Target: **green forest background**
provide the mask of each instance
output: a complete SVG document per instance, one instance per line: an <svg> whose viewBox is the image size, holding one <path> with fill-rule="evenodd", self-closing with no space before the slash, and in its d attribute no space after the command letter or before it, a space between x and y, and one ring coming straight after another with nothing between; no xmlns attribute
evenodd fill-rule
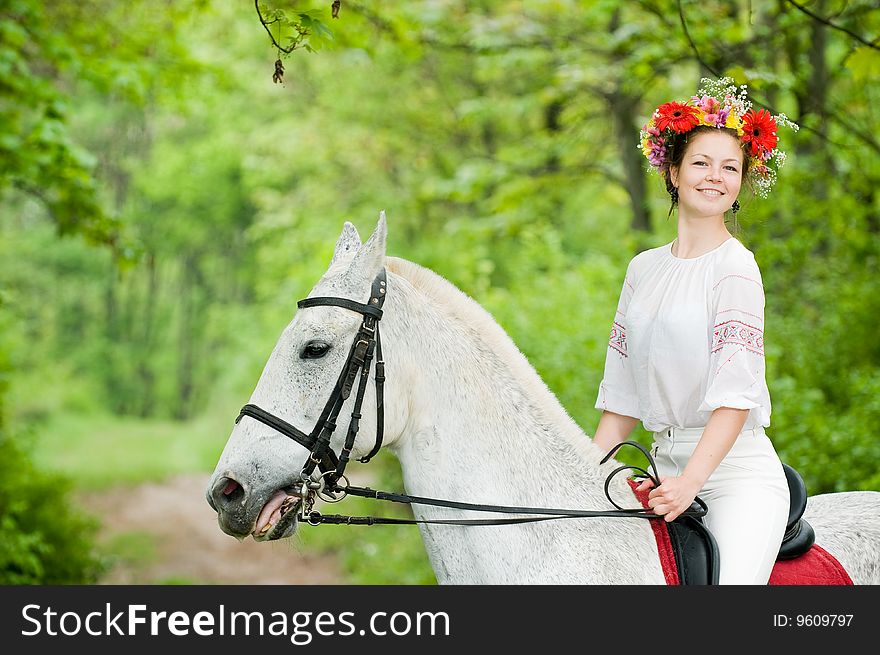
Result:
<svg viewBox="0 0 880 655"><path fill-rule="evenodd" d="M113 553L94 542L99 520L73 502L75 493L213 469L240 406L247 400L278 335L327 265L345 219L368 236L382 208L388 213L389 253L421 263L448 278L492 312L588 435L600 419L594 407L611 323L626 266L635 253L673 240L676 228L660 179L650 174L637 146L639 129L659 102L693 95L701 77L728 75L749 86L753 103L790 116L802 129L779 132L788 161L769 200L745 198L734 232L757 257L765 283L767 378L773 402L771 437L783 459L799 470L812 493L879 488L880 362L878 271L880 248L880 11L872 1L521 1L395 0L341 3L335 19L330 1L260 2L265 27L250 1L0 0L0 584L95 582L113 565ZM339 552L352 582L433 583L415 527L303 533L304 548ZM395 460L387 455L374 463L384 485L400 488ZM284 78L272 80L280 54Z"/></svg>

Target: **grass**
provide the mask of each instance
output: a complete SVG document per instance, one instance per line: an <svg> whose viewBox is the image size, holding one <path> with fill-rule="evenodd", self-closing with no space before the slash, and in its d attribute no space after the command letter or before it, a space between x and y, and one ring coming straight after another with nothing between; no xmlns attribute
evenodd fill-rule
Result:
<svg viewBox="0 0 880 655"><path fill-rule="evenodd" d="M132 531L119 534L109 539L102 546L103 555L113 566L123 563L128 566L142 568L155 562L158 557L158 550L157 537L150 533L139 531Z"/></svg>
<svg viewBox="0 0 880 655"><path fill-rule="evenodd" d="M52 414L36 428L33 455L36 462L43 467L72 477L77 487L84 490L101 490L116 484L136 484L159 480L179 474L211 471L219 458L232 425L231 417L208 414L188 422L145 420L101 414L61 413Z"/></svg>

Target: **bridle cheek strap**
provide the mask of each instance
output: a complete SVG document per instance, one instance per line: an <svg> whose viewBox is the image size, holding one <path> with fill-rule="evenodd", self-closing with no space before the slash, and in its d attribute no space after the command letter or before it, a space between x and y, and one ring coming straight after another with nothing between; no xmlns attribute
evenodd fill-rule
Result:
<svg viewBox="0 0 880 655"><path fill-rule="evenodd" d="M289 423L253 404L246 404L241 410L235 422L239 423L243 416L248 416L270 427L308 449L311 453L302 470L303 479L311 475L316 466L332 479L327 480L331 487L342 477L357 435L366 383L374 354L376 358L376 374L377 429L375 442L371 452L358 460L366 463L378 452L382 445L384 432L384 388L385 374L379 327L387 286L386 274L383 268L373 282L369 302L365 304L344 298L332 297L313 297L300 300L297 304L299 308L319 306L336 306L358 312L365 317L352 343L347 359L334 388L311 434L306 434ZM350 395L359 372L360 374L351 419L343 448L338 459L329 445L339 412Z"/></svg>

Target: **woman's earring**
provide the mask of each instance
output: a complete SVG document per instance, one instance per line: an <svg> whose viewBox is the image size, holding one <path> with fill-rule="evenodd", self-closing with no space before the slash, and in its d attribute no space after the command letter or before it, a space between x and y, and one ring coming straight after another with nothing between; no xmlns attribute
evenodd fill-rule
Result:
<svg viewBox="0 0 880 655"><path fill-rule="evenodd" d="M737 198L733 203L731 208L733 213L737 213L740 209L740 205Z"/></svg>
<svg viewBox="0 0 880 655"><path fill-rule="evenodd" d="M678 189L677 187L673 187L670 192L671 197L672 199L672 203L674 204L678 203L679 199L679 194Z"/></svg>

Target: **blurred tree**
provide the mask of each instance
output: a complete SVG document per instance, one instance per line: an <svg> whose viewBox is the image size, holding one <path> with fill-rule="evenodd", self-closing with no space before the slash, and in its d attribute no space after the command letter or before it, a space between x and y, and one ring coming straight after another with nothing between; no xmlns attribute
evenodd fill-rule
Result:
<svg viewBox="0 0 880 655"><path fill-rule="evenodd" d="M93 176L94 158L71 140L67 124L69 108L66 94L56 83L64 67L74 65L76 54L73 46L63 36L66 29L49 18L41 3L9 0L4 0L0 9L0 117L0 194L14 189L40 200L61 234L79 233L96 243L117 244L118 225L102 207Z"/></svg>
<svg viewBox="0 0 880 655"><path fill-rule="evenodd" d="M24 228L46 216L59 234L81 236L88 244L109 246L117 259L132 257L121 236L121 226L113 212L107 210L95 176L95 158L70 135L71 100L75 83L83 79L105 94L122 93L137 101L150 79L144 54L156 52L155 32L148 36L146 3L129 3L124 11L112 2L45 3L23 0L3 0L0 6L0 198L5 206L3 230L8 230L15 217ZM92 583L101 565L93 553L93 524L81 518L65 498L69 482L36 469L7 424L4 402L10 345L20 327L4 332L0 347L4 383L0 388L0 527L4 535L0 549L0 583ZM3 287L0 320L9 325L10 298L16 303L21 297ZM69 315L59 331L68 338L83 326ZM140 31L130 29L140 24Z"/></svg>

